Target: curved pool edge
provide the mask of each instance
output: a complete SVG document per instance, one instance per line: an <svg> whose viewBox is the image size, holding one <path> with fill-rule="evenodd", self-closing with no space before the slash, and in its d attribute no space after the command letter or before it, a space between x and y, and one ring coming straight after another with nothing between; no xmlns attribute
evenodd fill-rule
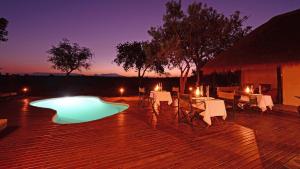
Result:
<svg viewBox="0 0 300 169"><path fill-rule="evenodd" d="M104 100L97 96L94 97L97 97L102 101L109 104L113 104L118 105L125 106L129 107L127 109L130 107L129 104L125 103L113 102Z"/></svg>

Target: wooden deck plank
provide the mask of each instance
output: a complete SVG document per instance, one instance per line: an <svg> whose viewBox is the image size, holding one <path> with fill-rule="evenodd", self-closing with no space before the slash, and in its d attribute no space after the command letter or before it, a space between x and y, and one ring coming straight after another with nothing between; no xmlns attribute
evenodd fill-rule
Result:
<svg viewBox="0 0 300 169"><path fill-rule="evenodd" d="M216 124L208 128L204 128L197 124L193 127L184 123L178 123L175 109L171 108L166 112L162 112L156 117L153 113L151 107L139 107L136 98L105 98L110 101L121 101L131 105L128 110L110 117L86 123L63 125L54 124L51 119L55 112L51 110L37 108L28 106L29 102L38 98L29 98L25 100L13 100L0 102L0 116L9 119L6 131L0 133L0 168L29 168L33 167L42 168L131 168L282 168L285 163L300 153L300 118L274 112L264 114L249 112L243 112L237 113L234 119L229 117L226 123Z"/></svg>

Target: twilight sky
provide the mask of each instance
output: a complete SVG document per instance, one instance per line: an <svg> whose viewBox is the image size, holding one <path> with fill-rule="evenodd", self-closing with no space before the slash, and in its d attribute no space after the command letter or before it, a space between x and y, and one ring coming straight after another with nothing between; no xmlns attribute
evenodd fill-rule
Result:
<svg viewBox="0 0 300 169"><path fill-rule="evenodd" d="M68 39L72 42L76 42L80 45L90 48L96 56L93 59L91 70L81 72L89 75L105 73L118 73L124 75L131 76L137 74L132 71L127 73L123 69L112 62L116 55L115 47L119 43L127 41L137 41L150 40L147 31L151 26L162 25L162 17L165 11L165 4L168 0L0 0L0 16L9 20L9 24L7 29L9 33L7 42L0 42L0 62L1 72L16 73L49 72L58 72L55 70L51 69L51 65L47 61L47 55L46 51L50 49L52 45L55 45L64 38ZM242 13L240 14L250 16L246 24L255 27L261 25L273 16L300 8L300 0L200 0L228 16L238 9ZM188 5L195 0L182 0L184 11ZM175 71L171 71L172 75L176 75Z"/></svg>

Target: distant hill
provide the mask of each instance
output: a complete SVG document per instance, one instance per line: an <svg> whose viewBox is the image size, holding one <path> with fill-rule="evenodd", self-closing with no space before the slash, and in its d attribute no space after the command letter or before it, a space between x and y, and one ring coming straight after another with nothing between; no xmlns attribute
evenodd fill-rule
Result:
<svg viewBox="0 0 300 169"><path fill-rule="evenodd" d="M31 73L27 75L36 76L51 76L49 75L54 76L64 76L67 74L63 73L57 73L41 72L33 72L35 73ZM103 74L95 74L94 76L101 77L127 77L116 73L107 73ZM71 73L70 76L86 76L86 75L77 73ZM92 76L94 75L87 75L88 76ZM21 75L23 75L22 73Z"/></svg>
<svg viewBox="0 0 300 169"><path fill-rule="evenodd" d="M51 76L49 75L58 76L64 76L67 74L63 73L55 73L41 72L33 72L35 73L31 73L30 75L35 76ZM72 73L71 72L70 76L84 76L82 74Z"/></svg>
<svg viewBox="0 0 300 169"><path fill-rule="evenodd" d="M125 77L121 75L116 73L107 73L105 74L95 74L95 76L104 77Z"/></svg>

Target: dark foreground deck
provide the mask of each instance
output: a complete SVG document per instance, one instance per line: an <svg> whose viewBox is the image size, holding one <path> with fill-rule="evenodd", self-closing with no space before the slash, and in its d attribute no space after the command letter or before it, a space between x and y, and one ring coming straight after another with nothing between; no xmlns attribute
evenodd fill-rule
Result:
<svg viewBox="0 0 300 169"><path fill-rule="evenodd" d="M104 119L86 123L66 125L53 124L51 119L55 111L32 107L27 104L34 98L5 101L0 103L0 118L9 118L9 124L5 131L0 133L0 168L104 168L185 168L271 168L287 168L300 153L300 117L272 112L264 114L245 112L237 113L235 118L230 117L225 123L219 123L209 128L193 127L183 123L178 124L173 112L163 112L157 117L153 115L150 107L142 108L137 105L137 101L131 98L126 98L122 101L129 104L130 108L124 112ZM108 100L117 100L117 98L109 98Z"/></svg>

